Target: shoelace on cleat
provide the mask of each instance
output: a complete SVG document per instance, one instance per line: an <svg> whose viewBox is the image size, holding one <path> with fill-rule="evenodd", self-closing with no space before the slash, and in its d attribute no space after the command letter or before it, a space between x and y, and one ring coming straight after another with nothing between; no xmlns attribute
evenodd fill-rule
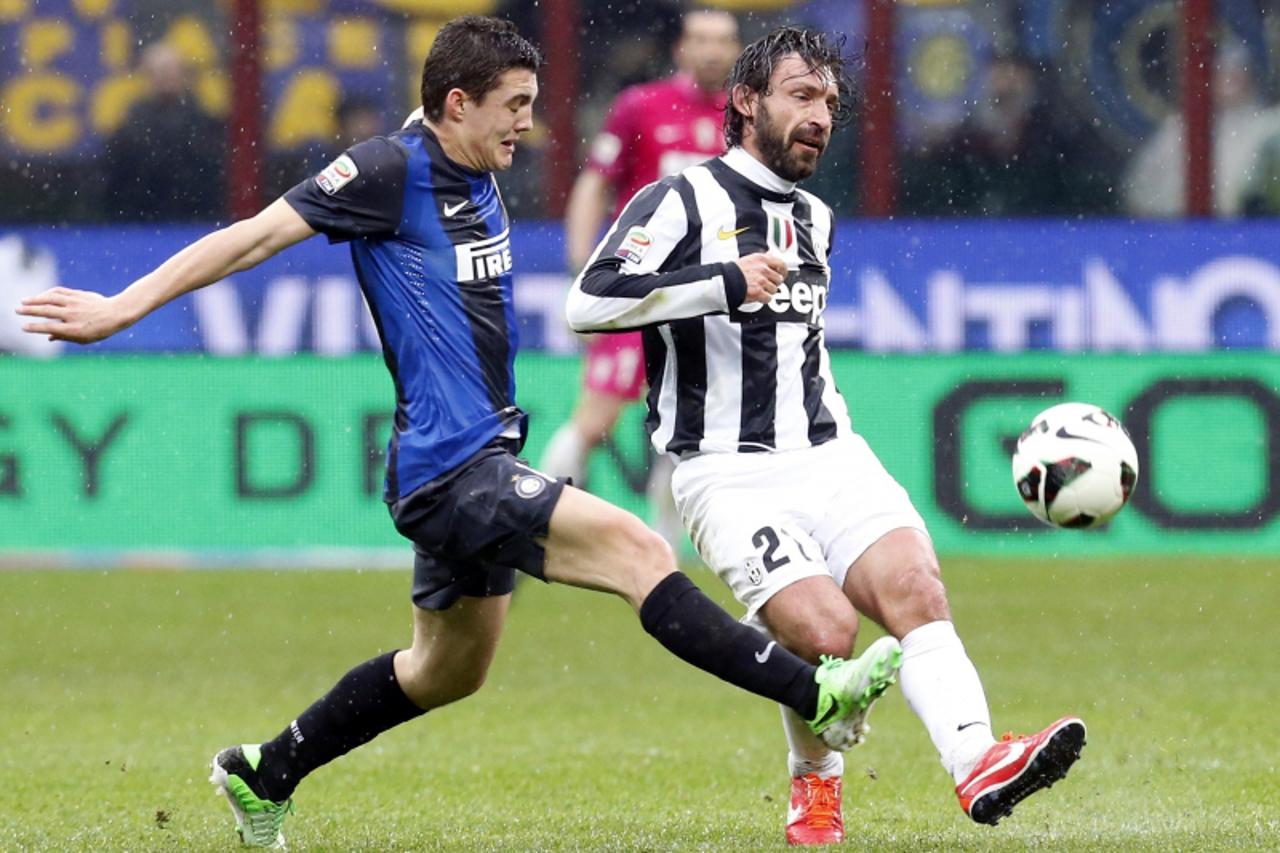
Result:
<svg viewBox="0 0 1280 853"><path fill-rule="evenodd" d="M245 821L248 826L249 833L257 844L271 844L275 842L283 824L285 817L293 812L293 803L291 798L282 805L272 803L261 811L247 812L245 816Z"/></svg>
<svg viewBox="0 0 1280 853"><path fill-rule="evenodd" d="M823 778L811 773L801 778L805 786L805 797L807 808L805 812L805 823L811 826L822 827L829 827L836 824L839 808L839 802L836 795L837 777Z"/></svg>

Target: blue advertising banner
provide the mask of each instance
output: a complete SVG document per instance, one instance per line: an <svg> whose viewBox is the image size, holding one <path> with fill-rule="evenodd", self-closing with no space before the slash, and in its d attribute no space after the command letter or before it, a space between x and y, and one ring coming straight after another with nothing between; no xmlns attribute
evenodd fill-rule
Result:
<svg viewBox="0 0 1280 853"><path fill-rule="evenodd" d="M1280 349L1280 221L1195 223L1099 221L1083 223L993 220L874 222L851 220L838 223L830 299L823 313L830 345L875 352L1031 351L1097 352L1204 351L1219 349ZM0 348L36 354L77 351L192 351L220 355L286 355L298 352L338 355L377 349L376 333L361 300L347 249L315 238L260 266L172 303L118 337L84 350L65 350L19 333L15 315L0 310ZM0 307L59 283L112 294L203 233L199 228L141 226L126 228L27 228L0 234ZM574 352L577 341L562 319L568 280L564 273L562 232L558 223L523 223L512 228L517 304L524 347L553 352Z"/></svg>

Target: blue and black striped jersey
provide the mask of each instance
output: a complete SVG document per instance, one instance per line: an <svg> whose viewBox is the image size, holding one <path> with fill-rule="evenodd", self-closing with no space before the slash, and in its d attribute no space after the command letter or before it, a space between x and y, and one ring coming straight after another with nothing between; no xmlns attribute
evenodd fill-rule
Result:
<svg viewBox="0 0 1280 853"><path fill-rule="evenodd" d="M515 404L514 361L518 340L513 304L508 216L492 174L471 171L446 157L434 132L418 121L393 134L358 143L319 174L290 190L284 198L310 226L334 242L349 241L356 272L381 338L385 361L395 382L397 406L388 452L384 500L394 501L460 464L500 434L523 440L527 417Z"/></svg>

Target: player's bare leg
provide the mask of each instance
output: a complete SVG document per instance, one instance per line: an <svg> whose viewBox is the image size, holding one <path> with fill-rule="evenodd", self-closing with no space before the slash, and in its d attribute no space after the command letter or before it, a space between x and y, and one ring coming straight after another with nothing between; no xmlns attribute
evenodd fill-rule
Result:
<svg viewBox="0 0 1280 853"><path fill-rule="evenodd" d="M576 488L565 488L551 517L544 570L547 580L613 593L625 599L637 612L646 631L677 657L736 686L796 709L816 734L833 737L832 745L843 749L842 730L849 717L862 712L881 688L881 661L868 658L852 661L828 658L817 668L780 647L760 631L737 622L676 569L674 558L665 541L636 517Z"/></svg>
<svg viewBox="0 0 1280 853"><path fill-rule="evenodd" d="M842 789L844 762L842 753L829 749L823 741L813 735L794 712L784 707L782 711L784 729L789 746L788 765L791 781L786 826L787 842L794 845L832 844L843 841ZM851 656L858 627L857 614L833 579L825 576L813 576L802 579L779 590L761 608L760 617L780 644L807 660L816 661L820 655ZM865 712L857 728L865 731Z"/></svg>
<svg viewBox="0 0 1280 853"><path fill-rule="evenodd" d="M292 792L307 774L397 725L476 692L483 683L494 656L509 604L510 595L481 598L463 596L447 610L435 611L414 607L414 639L412 648L385 654L357 666L272 740L262 744L249 744L226 748L214 756L211 780L228 799L242 840L248 846L284 846L280 828L291 807Z"/></svg>
<svg viewBox="0 0 1280 853"><path fill-rule="evenodd" d="M411 648L397 652L394 661L395 678L407 697L426 712L474 694L483 685L495 655L510 603L510 595L480 598L464 596L447 610L437 611L414 607L414 639Z"/></svg>
<svg viewBox="0 0 1280 853"><path fill-rule="evenodd" d="M981 682L953 626L937 559L930 541L922 531L902 527L887 534L865 551L850 567L843 588L855 608L901 640L903 651L901 682L904 697L926 727L946 769L954 779L963 810L976 821L993 824L1009 813L1019 800L1062 778L1077 758L1086 738L1084 723L1073 717L1063 718L1035 736L997 743L992 736L989 710Z"/></svg>
<svg viewBox="0 0 1280 853"><path fill-rule="evenodd" d="M545 578L549 581L615 594L623 598L638 612L646 598L661 581L675 570L674 557L665 542L635 516L578 488L566 487L552 515L546 546Z"/></svg>

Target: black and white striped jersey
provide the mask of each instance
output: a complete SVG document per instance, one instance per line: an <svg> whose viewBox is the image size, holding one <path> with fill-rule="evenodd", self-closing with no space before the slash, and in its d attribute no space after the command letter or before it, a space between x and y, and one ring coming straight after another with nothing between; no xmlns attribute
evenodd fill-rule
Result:
<svg viewBox="0 0 1280 853"><path fill-rule="evenodd" d="M722 156L658 181L639 192L624 209L574 283L567 304L568 321L577 332L643 329L649 392L647 425L657 450L672 453L769 451L812 446L851 432L847 408L834 383L823 333L823 316L830 284L829 254L834 220L830 208L815 196L780 178L740 147ZM734 259L766 250L786 260L790 272L769 304L745 304L746 282Z"/></svg>

